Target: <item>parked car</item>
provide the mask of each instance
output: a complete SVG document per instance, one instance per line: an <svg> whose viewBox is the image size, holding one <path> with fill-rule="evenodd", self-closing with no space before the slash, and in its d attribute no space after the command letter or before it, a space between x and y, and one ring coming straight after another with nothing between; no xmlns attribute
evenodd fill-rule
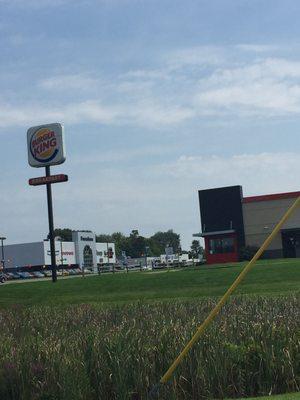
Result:
<svg viewBox="0 0 300 400"><path fill-rule="evenodd" d="M115 270L118 271L122 271L126 268L124 266L119 264L115 264Z"/></svg>
<svg viewBox="0 0 300 400"><path fill-rule="evenodd" d="M31 279L33 276L28 272L21 272L17 273L19 274L21 279Z"/></svg>
<svg viewBox="0 0 300 400"><path fill-rule="evenodd" d="M0 283L5 283L6 279L6 278L5 274L1 273L0 276Z"/></svg>
<svg viewBox="0 0 300 400"><path fill-rule="evenodd" d="M44 278L45 277L43 273L39 271L35 271L31 273L37 278Z"/></svg>
<svg viewBox="0 0 300 400"><path fill-rule="evenodd" d="M78 268L74 268L70 270L69 269L69 274L72 275L77 275L82 273L80 269Z"/></svg>
<svg viewBox="0 0 300 400"><path fill-rule="evenodd" d="M93 271L89 269L85 268L84 271L85 274L93 274Z"/></svg>
<svg viewBox="0 0 300 400"><path fill-rule="evenodd" d="M76 271L73 269L68 269L69 276L70 275L76 275Z"/></svg>
<svg viewBox="0 0 300 400"><path fill-rule="evenodd" d="M52 271L50 270L47 270L43 271L43 274L47 277L51 277L52 275Z"/></svg>
<svg viewBox="0 0 300 400"><path fill-rule="evenodd" d="M9 275L11 279L20 279L20 274L19 276L18 272L8 272L7 275Z"/></svg>
<svg viewBox="0 0 300 400"><path fill-rule="evenodd" d="M164 269L168 266L164 263L155 263L152 268L152 269L156 270L157 269Z"/></svg>

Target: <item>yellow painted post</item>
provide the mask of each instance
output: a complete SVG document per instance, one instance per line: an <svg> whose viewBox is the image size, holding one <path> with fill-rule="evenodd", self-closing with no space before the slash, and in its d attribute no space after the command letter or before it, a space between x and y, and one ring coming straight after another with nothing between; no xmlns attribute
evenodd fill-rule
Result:
<svg viewBox="0 0 300 400"><path fill-rule="evenodd" d="M300 197L298 197L294 204L291 206L276 226L273 231L260 248L249 263L245 267L228 290L219 301L215 307L208 316L205 320L198 328L194 335L170 367L163 376L160 381L161 384L167 383L172 376L175 370L187 354L192 347L198 340L217 315L230 296L240 284L245 277L253 267L258 259L267 248L270 244L274 238L279 232L281 228L298 206L300 206Z"/></svg>

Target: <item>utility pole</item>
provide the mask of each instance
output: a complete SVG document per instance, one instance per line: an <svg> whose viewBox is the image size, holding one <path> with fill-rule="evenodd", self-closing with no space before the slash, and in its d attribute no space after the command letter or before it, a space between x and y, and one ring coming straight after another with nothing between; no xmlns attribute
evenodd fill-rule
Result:
<svg viewBox="0 0 300 400"><path fill-rule="evenodd" d="M60 241L61 253L61 263L62 275L62 277L64 273L63 270L64 265L63 262L64 264L63 251L63 240L61 237Z"/></svg>
<svg viewBox="0 0 300 400"><path fill-rule="evenodd" d="M147 270L147 260L148 254L149 246L145 246L145 266Z"/></svg>
<svg viewBox="0 0 300 400"><path fill-rule="evenodd" d="M62 273L62 277L63 275L63 268L64 264L63 266L64 261L63 254L63 239L59 236L54 239L57 239L55 240L60 242L60 261Z"/></svg>

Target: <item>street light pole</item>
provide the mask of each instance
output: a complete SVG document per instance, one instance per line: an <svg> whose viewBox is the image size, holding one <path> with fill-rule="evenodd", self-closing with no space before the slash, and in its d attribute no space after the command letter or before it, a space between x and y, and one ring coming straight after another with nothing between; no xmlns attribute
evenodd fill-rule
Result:
<svg viewBox="0 0 300 400"><path fill-rule="evenodd" d="M148 254L149 246L145 246L145 267L147 270L147 265L148 259L147 261Z"/></svg>
<svg viewBox="0 0 300 400"><path fill-rule="evenodd" d="M109 261L110 256L109 258L110 252L109 248L109 244L107 241L107 261L109 269L110 272L110 259ZM115 272L115 267L113 262L112 269L113 275Z"/></svg>
<svg viewBox="0 0 300 400"><path fill-rule="evenodd" d="M2 259L2 261L3 273L5 269L5 262L4 251L4 247L3 243L5 239L6 241L6 237L0 237L1 243Z"/></svg>
<svg viewBox="0 0 300 400"><path fill-rule="evenodd" d="M60 238L60 242L61 258L61 263L62 275L63 277L63 261L64 263L63 254L63 240L64 239Z"/></svg>
<svg viewBox="0 0 300 400"><path fill-rule="evenodd" d="M109 264L108 251L108 247L109 245L107 240L106 246L107 248L106 250L107 262L109 268Z"/></svg>
<svg viewBox="0 0 300 400"><path fill-rule="evenodd" d="M56 236L55 239L55 241L59 241L60 243L60 262L62 274L63 277L63 264L64 260L63 255L63 238L59 236Z"/></svg>

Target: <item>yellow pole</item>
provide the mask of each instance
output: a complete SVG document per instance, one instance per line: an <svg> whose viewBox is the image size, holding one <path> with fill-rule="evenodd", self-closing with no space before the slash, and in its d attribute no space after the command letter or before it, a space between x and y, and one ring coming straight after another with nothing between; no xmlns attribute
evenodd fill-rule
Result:
<svg viewBox="0 0 300 400"><path fill-rule="evenodd" d="M198 327L197 331L167 371L163 376L159 382L163 384L168 382L177 367L181 362L195 343L201 336L210 324L219 313L221 309L226 302L229 297L239 285L248 273L253 267L258 259L270 244L274 238L279 232L281 228L295 210L300 204L300 197L298 197L294 204L291 206L276 226L273 231L260 248L249 263L245 267L228 290L219 301L215 307L208 316L202 324Z"/></svg>

